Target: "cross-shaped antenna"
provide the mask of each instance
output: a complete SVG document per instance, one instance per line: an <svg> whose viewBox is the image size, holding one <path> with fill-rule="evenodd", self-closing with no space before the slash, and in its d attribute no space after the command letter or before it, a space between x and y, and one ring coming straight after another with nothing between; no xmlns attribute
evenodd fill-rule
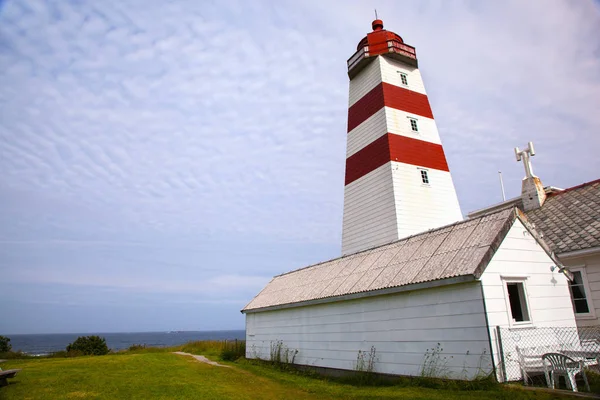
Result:
<svg viewBox="0 0 600 400"><path fill-rule="evenodd" d="M525 150L521 150L517 147L514 148L515 154L517 161L523 161L524 166L526 175L526 178L530 178L534 176L531 164L530 157L535 156L535 151L532 142L528 142L528 146Z"/></svg>

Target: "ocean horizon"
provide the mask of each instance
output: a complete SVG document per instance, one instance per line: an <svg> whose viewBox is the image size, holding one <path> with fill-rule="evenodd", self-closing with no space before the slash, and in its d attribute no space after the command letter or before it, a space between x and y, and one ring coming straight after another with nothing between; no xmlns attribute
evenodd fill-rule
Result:
<svg viewBox="0 0 600 400"><path fill-rule="evenodd" d="M60 351L66 350L66 346L81 336L97 335L105 338L108 347L112 350L121 350L126 349L135 344L153 347L165 347L183 344L191 341L208 340L245 340L245 330L216 330L214 331L171 331L149 332L110 332L88 333L65 333L43 334L24 334L4 335L10 338L13 351L21 351L27 354L41 356Z"/></svg>

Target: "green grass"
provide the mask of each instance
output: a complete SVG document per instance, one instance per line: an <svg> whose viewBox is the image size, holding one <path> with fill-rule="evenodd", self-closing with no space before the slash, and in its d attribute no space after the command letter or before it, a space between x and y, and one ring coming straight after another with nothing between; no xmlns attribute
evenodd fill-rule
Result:
<svg viewBox="0 0 600 400"><path fill-rule="evenodd" d="M239 342L231 341L227 343L224 341L214 341L206 340L204 341L193 341L181 345L169 347L146 347L133 350L115 352L114 354L120 355L133 354L160 353L168 353L178 351L190 353L192 354L203 355L210 358L219 359L221 354L224 349L230 349ZM240 345L245 342L239 341Z"/></svg>
<svg viewBox="0 0 600 400"><path fill-rule="evenodd" d="M180 356L169 353L166 349L141 349L133 352L91 357L10 360L1 364L3 369L18 368L22 370L9 386L0 388L0 400L51 399L263 399L466 399L549 399L558 397L553 395L503 387L485 391L468 391L432 389L414 386L398 385L377 387L357 386L330 381L301 374L282 371L269 365L244 361L229 364L232 368L215 367L198 362L190 357ZM198 346L189 346L188 349L197 350Z"/></svg>

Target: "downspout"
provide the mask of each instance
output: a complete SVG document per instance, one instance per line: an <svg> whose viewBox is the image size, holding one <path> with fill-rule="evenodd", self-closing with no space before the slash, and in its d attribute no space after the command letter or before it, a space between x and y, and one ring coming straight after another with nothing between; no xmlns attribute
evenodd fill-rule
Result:
<svg viewBox="0 0 600 400"><path fill-rule="evenodd" d="M498 382L498 376L496 368L496 363L494 359L494 353L492 343L493 345L491 336L487 310L483 286L481 281L479 281L480 288L482 297L483 307L485 319L485 324L487 332L489 346L494 376Z"/></svg>

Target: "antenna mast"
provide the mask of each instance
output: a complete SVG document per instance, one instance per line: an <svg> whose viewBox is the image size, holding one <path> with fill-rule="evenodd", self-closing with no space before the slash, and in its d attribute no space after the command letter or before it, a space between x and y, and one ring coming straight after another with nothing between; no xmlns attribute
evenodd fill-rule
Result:
<svg viewBox="0 0 600 400"><path fill-rule="evenodd" d="M500 171L498 171L500 184L501 188L502 196L503 203L505 200L506 202L505 193L503 182L502 172Z"/></svg>

